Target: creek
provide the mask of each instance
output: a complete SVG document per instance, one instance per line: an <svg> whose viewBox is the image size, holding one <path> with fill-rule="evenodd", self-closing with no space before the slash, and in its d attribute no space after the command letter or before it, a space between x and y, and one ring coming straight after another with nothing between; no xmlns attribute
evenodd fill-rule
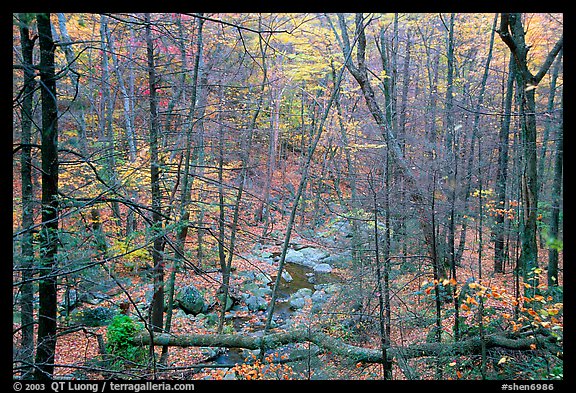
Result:
<svg viewBox="0 0 576 393"><path fill-rule="evenodd" d="M315 285L322 284L329 284L339 282L338 276L331 273L325 273L315 274L311 268L292 263L286 263L284 269L289 273L292 278L291 282L282 279L278 291L273 320L280 326L285 323L296 314L299 310L294 310L290 307L289 300L290 296L302 288L307 288L313 291L315 290ZM229 348L214 358L211 362L221 365L231 365L244 363L246 355L244 349ZM252 334L257 334L264 329L264 323L260 323L250 326L249 317L236 317L232 319L235 332L240 333L250 328ZM286 348L282 348L278 350L274 350L275 355L288 354L290 350ZM310 276L314 279L313 283L310 282Z"/></svg>

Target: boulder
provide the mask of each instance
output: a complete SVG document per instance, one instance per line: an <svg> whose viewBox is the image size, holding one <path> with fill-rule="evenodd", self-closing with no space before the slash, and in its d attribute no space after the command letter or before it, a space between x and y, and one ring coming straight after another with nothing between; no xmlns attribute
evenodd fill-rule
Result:
<svg viewBox="0 0 576 393"><path fill-rule="evenodd" d="M307 247L299 250L291 249L287 250L285 261L288 263L292 263L311 268L313 268L323 259L330 255L325 251L311 247Z"/></svg>
<svg viewBox="0 0 576 393"><path fill-rule="evenodd" d="M268 285L268 284L273 282L272 278L267 274L263 273L258 273L255 277L255 281L258 281L262 283L263 284Z"/></svg>
<svg viewBox="0 0 576 393"><path fill-rule="evenodd" d="M255 271L248 270L250 271L241 271L236 274L240 277L246 278L245 279L246 281L250 280L254 280L255 276L256 276L254 272Z"/></svg>
<svg viewBox="0 0 576 393"><path fill-rule="evenodd" d="M329 264L325 263L320 263L315 266L314 267L313 269L315 273L331 273L332 269L332 268Z"/></svg>
<svg viewBox="0 0 576 393"><path fill-rule="evenodd" d="M331 255L328 257L322 260L323 263L326 263L332 266L334 266L344 268L349 267L351 263L352 259L352 257L351 252L343 252L343 253Z"/></svg>
<svg viewBox="0 0 576 393"><path fill-rule="evenodd" d="M268 303L263 297L259 296L250 295L246 298L245 302L247 306L250 311L262 311L267 309L268 305Z"/></svg>
<svg viewBox="0 0 576 393"><path fill-rule="evenodd" d="M190 284L180 289L176 298L176 301L181 309L183 309L187 314L191 314L196 315L200 313L204 313L208 308L205 300L203 296L200 292L194 285Z"/></svg>
<svg viewBox="0 0 576 393"><path fill-rule="evenodd" d="M310 288L300 288L299 290L292 294L288 300L289 306L291 309L296 310L304 307L308 298L310 298L313 292Z"/></svg>
<svg viewBox="0 0 576 393"><path fill-rule="evenodd" d="M285 262L290 263L311 267L311 266L307 265L307 260L302 251L298 251L293 249L289 249L286 254L285 261Z"/></svg>
<svg viewBox="0 0 576 393"><path fill-rule="evenodd" d="M323 307L326 302L330 299L331 295L327 294L326 292L322 290L317 290L319 291L315 291L311 297L312 303L311 313L317 313L321 312Z"/></svg>
<svg viewBox="0 0 576 393"><path fill-rule="evenodd" d="M292 282L293 281L293 277L291 276L289 272L284 270L281 275L282 279L288 283Z"/></svg>
<svg viewBox="0 0 576 393"><path fill-rule="evenodd" d="M301 250L300 251L304 256L306 258L310 261L315 265L315 264L319 263L319 261L331 255L327 252L323 250L311 247L308 247Z"/></svg>
<svg viewBox="0 0 576 393"><path fill-rule="evenodd" d="M322 290L328 294L333 294L340 291L341 288L339 284L333 283L323 283L325 284L320 284L314 285L314 289L317 291Z"/></svg>
<svg viewBox="0 0 576 393"><path fill-rule="evenodd" d="M311 297L313 293L313 290L309 288L300 288L292 295L296 297L301 297L306 298Z"/></svg>
<svg viewBox="0 0 576 393"><path fill-rule="evenodd" d="M227 295L226 310L224 311L229 311L232 307L234 304L234 300L232 297L228 296ZM217 295L218 300L221 305L223 302L224 294L222 293Z"/></svg>
<svg viewBox="0 0 576 393"><path fill-rule="evenodd" d="M249 295L263 297L272 293L272 289L267 285L259 285L254 282L249 282L245 281L241 287L242 293L243 291L242 297L245 301Z"/></svg>
<svg viewBox="0 0 576 393"><path fill-rule="evenodd" d="M109 324L112 320L115 315L117 315L117 311L109 308L100 306L101 307L76 309L71 313L70 317L70 321L72 325L77 325L94 327L105 326Z"/></svg>
<svg viewBox="0 0 576 393"><path fill-rule="evenodd" d="M289 305L291 309L295 310L300 309L304 307L306 303L306 299L302 297L294 297L296 298L291 298L289 301Z"/></svg>

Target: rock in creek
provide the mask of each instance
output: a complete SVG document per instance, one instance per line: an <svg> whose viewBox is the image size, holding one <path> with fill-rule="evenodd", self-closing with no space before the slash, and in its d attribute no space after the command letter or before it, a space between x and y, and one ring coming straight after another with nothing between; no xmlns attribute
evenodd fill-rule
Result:
<svg viewBox="0 0 576 393"><path fill-rule="evenodd" d="M181 309L183 309L186 313L195 315L206 312L208 307L205 300L203 296L200 292L194 285L188 285L179 290L176 301Z"/></svg>
<svg viewBox="0 0 576 393"><path fill-rule="evenodd" d="M307 267L314 268L323 259L329 256L329 254L322 250L310 247L309 247L298 250L292 249L287 250L285 261L288 263L292 263L300 265Z"/></svg>
<svg viewBox="0 0 576 393"><path fill-rule="evenodd" d="M259 296L250 295L246 298L245 302L247 306L250 311L262 311L267 309L268 305L268 303L263 297Z"/></svg>
<svg viewBox="0 0 576 393"><path fill-rule="evenodd" d="M314 267L313 269L315 273L331 273L332 269L332 268L329 264L325 263L320 263L315 266Z"/></svg>

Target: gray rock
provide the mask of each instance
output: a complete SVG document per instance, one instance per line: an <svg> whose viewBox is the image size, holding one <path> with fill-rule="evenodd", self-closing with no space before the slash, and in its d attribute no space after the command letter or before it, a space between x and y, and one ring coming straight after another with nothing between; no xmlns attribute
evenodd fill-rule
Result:
<svg viewBox="0 0 576 393"><path fill-rule="evenodd" d="M203 322L206 327L210 327L217 326L219 321L219 314L215 312L213 312L208 314L204 315Z"/></svg>
<svg viewBox="0 0 576 393"><path fill-rule="evenodd" d="M333 294L339 291L341 289L340 288L339 284L333 283L323 283L325 284L320 284L314 285L314 289L317 291L322 290L328 294Z"/></svg>
<svg viewBox="0 0 576 393"><path fill-rule="evenodd" d="M258 273L255 277L255 281L258 281L266 285L274 281L272 279L268 274L262 273Z"/></svg>
<svg viewBox="0 0 576 393"><path fill-rule="evenodd" d="M289 263L297 264L303 266L313 268L323 259L330 255L325 251L311 247L307 247L299 250L291 249L287 250L285 261Z"/></svg>
<svg viewBox="0 0 576 393"><path fill-rule="evenodd" d="M271 252L267 251L263 251L262 250L260 258L265 259L272 258L273 256L273 254Z"/></svg>
<svg viewBox="0 0 576 393"><path fill-rule="evenodd" d="M295 292L292 296L296 297L300 297L307 298L312 296L313 292L313 290L309 288L301 288Z"/></svg>
<svg viewBox="0 0 576 393"><path fill-rule="evenodd" d="M117 311L109 308L99 306L101 307L91 308L75 309L70 316L70 321L72 325L78 325L94 327L105 326L109 324L112 320L115 315L117 315Z"/></svg>
<svg viewBox="0 0 576 393"><path fill-rule="evenodd" d="M229 311L232 307L234 305L234 301L231 296L227 296L226 309L225 311ZM223 302L224 294L222 293L223 294L218 294L217 296L220 303L221 305Z"/></svg>
<svg viewBox="0 0 576 393"><path fill-rule="evenodd" d="M260 286L262 287L258 287L253 293L253 295L260 297L263 297L267 295L270 295L273 291L270 287L266 286Z"/></svg>
<svg viewBox="0 0 576 393"><path fill-rule="evenodd" d="M253 282L245 282L242 286L242 293L243 291L242 297L245 301L249 296L263 297L272 293L272 289L266 285L259 285Z"/></svg>
<svg viewBox="0 0 576 393"><path fill-rule="evenodd" d="M281 275L282 279L288 283L292 282L293 281L293 277L291 276L289 272L284 270Z"/></svg>
<svg viewBox="0 0 576 393"><path fill-rule="evenodd" d="M250 311L255 311L266 310L268 306L268 303L263 297L259 296L250 295L245 301L245 302L247 306Z"/></svg>
<svg viewBox="0 0 576 393"><path fill-rule="evenodd" d="M320 304L325 303L330 297L325 291L321 290L317 291L316 291L312 294L311 299L313 303Z"/></svg>
<svg viewBox="0 0 576 393"><path fill-rule="evenodd" d="M190 285L183 287L178 293L176 300L180 308L186 312L190 314L196 315L200 313L204 313L208 309L205 299L197 288L191 284Z"/></svg>
<svg viewBox="0 0 576 393"><path fill-rule="evenodd" d="M288 300L289 306L291 309L296 310L302 308L305 304L307 299L310 298L313 292L311 289L307 288L300 288L299 290L292 294Z"/></svg>
<svg viewBox="0 0 576 393"><path fill-rule="evenodd" d="M317 291L313 292L315 293L311 296L312 303L311 312L314 313L318 313L322 311L325 304L330 298L332 296L321 290Z"/></svg>
<svg viewBox="0 0 576 393"><path fill-rule="evenodd" d="M207 359L213 359L219 355L219 351L216 349L209 347L200 347L200 350L203 356Z"/></svg>
<svg viewBox="0 0 576 393"><path fill-rule="evenodd" d="M258 357L260 353L260 349L253 350L245 349L241 349L241 354L245 360L249 360L250 361L257 358Z"/></svg>
<svg viewBox="0 0 576 393"><path fill-rule="evenodd" d="M289 249L286 254L285 261L285 262L290 263L307 266L306 264L307 260L303 253L300 251Z"/></svg>
<svg viewBox="0 0 576 393"><path fill-rule="evenodd" d="M294 297L296 298L291 298L289 301L290 308L294 310L300 309L304 307L306 303L306 299L302 297Z"/></svg>
<svg viewBox="0 0 576 393"><path fill-rule="evenodd" d="M79 301L77 302L82 302L94 305L96 305L109 298L109 296L103 293L97 292L84 292L79 295L77 300Z"/></svg>
<svg viewBox="0 0 576 393"><path fill-rule="evenodd" d="M242 271L237 273L238 276L246 278L248 280L253 280L255 277L256 276L254 272L252 271Z"/></svg>
<svg viewBox="0 0 576 393"><path fill-rule="evenodd" d="M242 292L247 293L251 293L251 294L258 290L260 287L259 285L254 282L250 281L245 281L242 283L241 290Z"/></svg>
<svg viewBox="0 0 576 393"><path fill-rule="evenodd" d="M300 251L304 256L306 258L310 261L315 265L315 264L319 263L319 261L329 256L330 254L323 250L311 247L309 247L301 250Z"/></svg>
<svg viewBox="0 0 576 393"><path fill-rule="evenodd" d="M179 309L175 312L174 317L175 318L187 318L187 314L181 309ZM197 314L200 315L202 314Z"/></svg>
<svg viewBox="0 0 576 393"><path fill-rule="evenodd" d="M332 268L329 264L325 263L318 263L313 269L315 273L331 273L332 269Z"/></svg>
<svg viewBox="0 0 576 393"><path fill-rule="evenodd" d="M322 260L323 263L326 263L332 266L340 267L343 268L347 267L351 264L352 258L352 256L350 252L344 252L344 253L332 255Z"/></svg>

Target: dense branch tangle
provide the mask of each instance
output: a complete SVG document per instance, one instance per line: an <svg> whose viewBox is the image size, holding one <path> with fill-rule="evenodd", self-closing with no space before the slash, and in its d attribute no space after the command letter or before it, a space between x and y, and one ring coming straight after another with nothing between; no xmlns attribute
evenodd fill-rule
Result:
<svg viewBox="0 0 576 393"><path fill-rule="evenodd" d="M485 349L529 351L542 348L559 357L561 342L545 332L505 332L498 317L478 339L469 334L479 326L471 313L457 314L463 304L464 279L477 277L475 268L466 264L478 250L478 266L482 266L482 234L494 228L488 220L483 221L482 191L475 206L473 186L488 190L501 180L505 187L497 193L504 211L511 200L537 207L536 180L546 189L547 178L523 169L529 156L523 140L543 144L562 135L555 126L559 110L553 101L543 112L533 95L537 85L555 90L544 76L553 63L562 87L561 40L547 43L550 53L529 51L542 67L530 74L520 16L504 14L496 31L498 14L476 20L458 17L356 14L265 15L181 14L95 14L91 20L93 33L100 25L100 41L82 40L89 35L85 17L58 15L62 40L48 40L50 18L42 17L41 65L50 62L48 46L57 50L57 71L33 64L34 37L23 26L21 64L14 67L16 86L24 76L22 89L13 93L21 110L22 134L12 153L21 155L22 203L15 201L14 212L24 214L13 230L15 249L21 238L22 251L14 270L13 291L21 291L22 349L27 339L40 357L23 361L32 367L54 364L55 345L53 326L61 328L55 295L65 287L82 290L91 268L134 257L153 262L153 274L131 279L124 291L148 331L132 343L148 347L155 366L154 346L164 346L160 364L169 365L168 347L220 347L270 350L296 343L314 344L316 352L366 364L395 363L408 379L415 379L407 359L420 359L436 368L437 380L452 369L442 362L452 355L486 360ZM335 311L342 325L305 328L292 324L285 332L272 327L276 299L288 251L297 246L324 248L332 254L334 273L349 282L338 291ZM189 319L174 313L178 323L171 327L175 292L198 278L210 284L202 287L210 302L209 311L220 312L217 329L203 335L178 332L182 319L187 329L212 327L202 318ZM226 334L244 315L252 291L244 274L258 271L276 280L267 313L249 314L267 321L263 332ZM440 284L424 297L420 278L443 282L448 272L453 280L454 313L439 296ZM523 222L503 221L501 259L511 263L514 232L521 233ZM547 171L555 153L555 174L562 173L561 142L555 150L549 145L540 162ZM35 219L32 184L43 175L42 219ZM510 159L499 159L498 169L511 167L509 176L494 176L490 157L510 146ZM549 116L550 137L536 138L536 116ZM146 280L154 281L152 299L130 297ZM561 176L555 176L554 198L541 198L561 211ZM54 113L62 126L61 145L50 146L57 128L46 123ZM504 269L495 269L494 285L511 289ZM34 283L55 282L40 287L41 313L34 311ZM498 117L514 123L499 136L493 130ZM42 124L32 99L36 91L43 94ZM535 232L514 248L528 254ZM50 191L47 179L60 173L60 186ZM32 326L44 325L35 348ZM226 310L229 289L238 309ZM479 236L478 249L465 225L474 229ZM392 257L416 261L400 265L389 263ZM171 262L169 281L164 282L164 264ZM514 77L521 91L513 106ZM382 367L384 379L393 379L388 364ZM490 47L475 38L491 35ZM453 337L445 325L454 317ZM42 231L40 248L31 239ZM334 223L350 224L340 234ZM36 149L42 154L42 168L37 164ZM469 21L483 31L465 29ZM535 229L536 209L528 218ZM486 50L490 54L485 63L478 61ZM58 229L58 247L50 233ZM520 105L522 98L538 106ZM42 146L34 133L42 130ZM378 296L379 316L373 314ZM297 279L289 289L303 285ZM123 268L121 274L137 274Z"/></svg>

